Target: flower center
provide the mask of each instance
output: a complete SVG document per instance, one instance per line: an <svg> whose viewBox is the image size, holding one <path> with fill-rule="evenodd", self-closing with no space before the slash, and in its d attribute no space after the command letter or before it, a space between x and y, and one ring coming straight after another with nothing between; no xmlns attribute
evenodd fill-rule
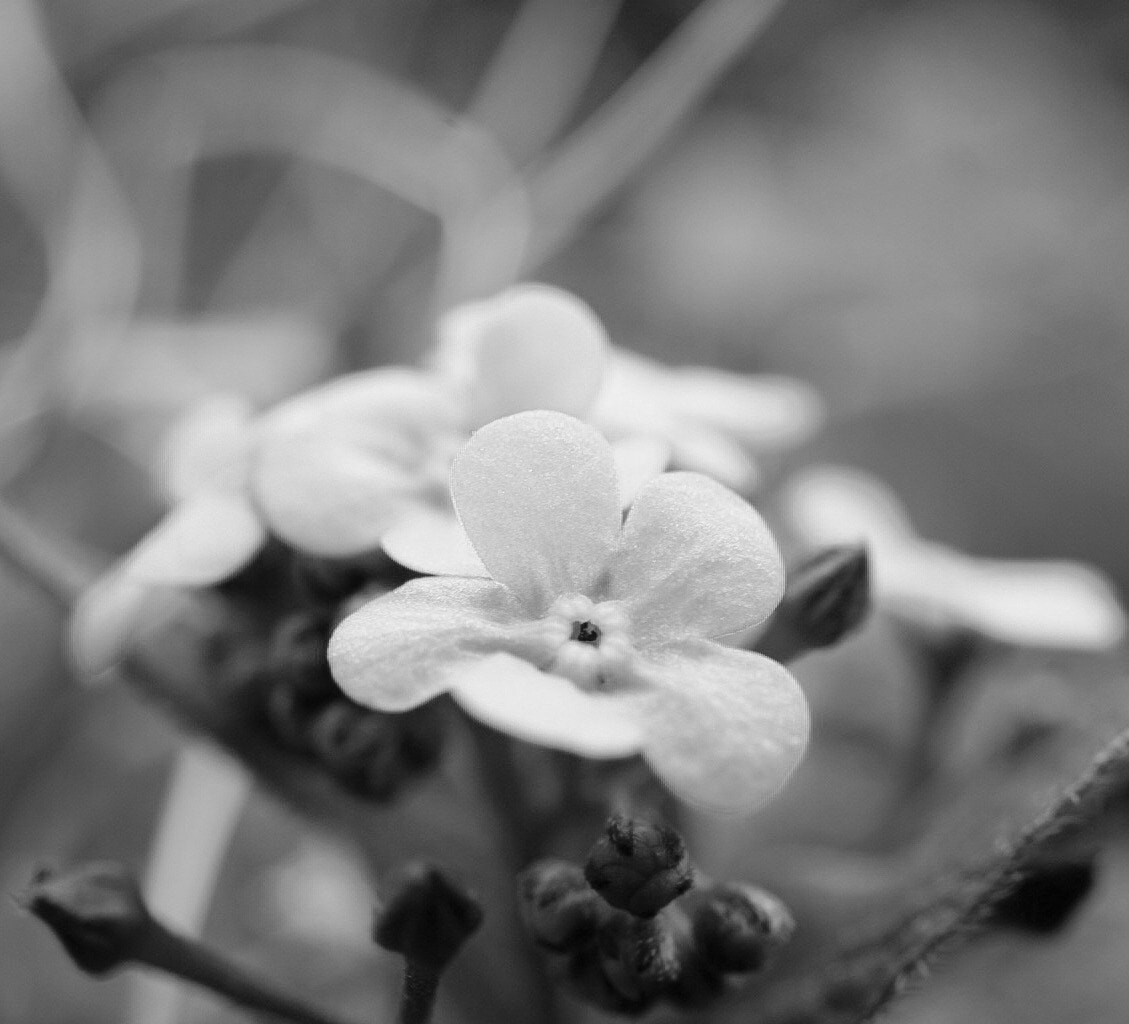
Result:
<svg viewBox="0 0 1129 1024"><path fill-rule="evenodd" d="M552 631L559 638L546 667L551 672L569 679L581 689L589 691L609 689L627 681L634 651L629 636L629 622L619 602L595 602L581 594L569 594L556 599L546 616Z"/></svg>
<svg viewBox="0 0 1129 1024"><path fill-rule="evenodd" d="M602 634L599 628L593 623L589 621L573 622L570 639L579 642L598 644Z"/></svg>

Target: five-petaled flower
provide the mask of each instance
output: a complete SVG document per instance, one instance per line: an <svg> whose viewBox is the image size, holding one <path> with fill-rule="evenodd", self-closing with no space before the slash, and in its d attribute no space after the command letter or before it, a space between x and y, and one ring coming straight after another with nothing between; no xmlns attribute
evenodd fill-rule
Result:
<svg viewBox="0 0 1129 1024"><path fill-rule="evenodd" d="M338 625L328 652L335 677L351 698L384 711L404 711L448 691L470 714L521 739L603 759L641 753L675 793L693 803L725 812L754 810L778 790L801 758L810 728L805 698L786 668L767 658L717 641L768 617L782 596L784 567L765 521L746 501L706 476L685 472L660 474L644 485L623 521L612 448L595 429L565 414L536 410L496 420L479 430L453 462L451 494L469 539L492 578L438 577L415 580L363 606Z"/></svg>

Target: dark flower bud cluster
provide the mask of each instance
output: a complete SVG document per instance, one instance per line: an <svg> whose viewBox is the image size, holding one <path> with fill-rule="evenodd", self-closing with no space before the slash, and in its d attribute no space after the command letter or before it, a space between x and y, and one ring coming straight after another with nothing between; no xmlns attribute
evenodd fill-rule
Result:
<svg viewBox="0 0 1129 1024"><path fill-rule="evenodd" d="M587 882L610 905L638 917L652 917L665 906L689 890L693 884L693 869L682 837L670 827L615 815L607 821L605 834L590 851L584 871Z"/></svg>
<svg viewBox="0 0 1129 1024"><path fill-rule="evenodd" d="M773 895L744 883L703 883L696 875L681 837L667 826L616 816L608 821L604 835L593 847L584 868L562 860L544 860L529 866L519 878L519 897L527 931L544 952L554 976L592 1006L635 1016L662 1002L685 1008L704 1008L749 978L791 937L794 926L787 908Z"/></svg>
<svg viewBox="0 0 1129 1024"><path fill-rule="evenodd" d="M379 801L392 799L408 781L429 771L438 763L444 744L446 717L441 706L432 704L401 714L384 713L363 707L343 694L331 675L326 654L333 619L327 610L297 612L282 620L275 630L257 687L260 712L268 730L282 744L316 760L347 788Z"/></svg>

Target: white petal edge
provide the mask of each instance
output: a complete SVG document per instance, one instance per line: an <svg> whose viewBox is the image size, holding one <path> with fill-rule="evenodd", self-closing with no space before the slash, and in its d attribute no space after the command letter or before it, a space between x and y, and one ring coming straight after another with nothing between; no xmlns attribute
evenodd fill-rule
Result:
<svg viewBox="0 0 1129 1024"><path fill-rule="evenodd" d="M621 506L626 509L632 504L639 492L646 483L666 470L670 462L672 452L671 445L663 439L649 436L635 435L612 443L619 489Z"/></svg>
<svg viewBox="0 0 1129 1024"><path fill-rule="evenodd" d="M568 415L549 411L531 411L496 420L477 431L455 459L451 471L451 491L457 513L478 556L494 578L514 591L534 617L543 613L557 596L570 592L591 593L605 569L620 532L621 512L613 454L610 445L595 429Z"/></svg>
<svg viewBox="0 0 1129 1024"><path fill-rule="evenodd" d="M385 531L415 507L428 507L421 493L423 480L417 480L394 459L334 436L309 435L274 439L260 447L251 469L252 494L271 530L288 543L305 552L327 556L347 556L377 549Z"/></svg>
<svg viewBox="0 0 1129 1024"><path fill-rule="evenodd" d="M591 407L601 386L608 343L606 332L594 311L576 295L554 286L532 283L513 286L481 305L474 321L463 319L464 327L473 333L472 348L475 368L469 394L471 425L476 426L523 410L546 409L582 416Z"/></svg>
<svg viewBox="0 0 1129 1024"><path fill-rule="evenodd" d="M266 531L257 513L242 495L216 490L201 492L175 506L157 526L138 542L122 562L122 572L136 580L151 583L190 586L207 586L228 579L251 562L266 541Z"/></svg>
<svg viewBox="0 0 1129 1024"><path fill-rule="evenodd" d="M446 514L426 509L418 509L393 526L381 537L381 545L386 553L401 566L426 575L465 576L488 577L489 573L476 553L453 510Z"/></svg>
<svg viewBox="0 0 1129 1024"><path fill-rule="evenodd" d="M804 693L786 668L762 655L730 648L708 641L687 641L642 655L636 673L646 690L639 703L647 734L643 754L662 781L681 799L704 810L726 814L748 814L758 810L778 793L803 757L810 734L810 717Z"/></svg>
<svg viewBox="0 0 1129 1024"><path fill-rule="evenodd" d="M660 475L644 486L628 514L621 540L610 565L608 598L624 601L631 619L633 640L644 647L682 638L723 636L762 622L780 602L784 587L783 561L768 526L754 508L729 489L701 474L679 472Z"/></svg>
<svg viewBox="0 0 1129 1024"><path fill-rule="evenodd" d="M1111 649L1121 643L1126 633L1126 615L1111 584L1099 572L1079 563L1064 561L1020 561L976 559L937 545L917 544L897 558L878 562L875 583L877 599L892 612L933 628L969 627L993 639L1018 646L1099 650Z"/></svg>
<svg viewBox="0 0 1129 1024"><path fill-rule="evenodd" d="M210 489L239 490L245 486L252 433L253 407L242 395L220 394L207 397L189 409L173 426L165 442L163 491L171 500L184 500L202 491Z"/></svg>
<svg viewBox="0 0 1129 1024"><path fill-rule="evenodd" d="M96 685L111 681L114 671L130 648L142 638L145 631L179 612L188 601L187 592L137 579L122 572L119 565L94 582L78 599L69 623L69 655L77 677L82 682Z"/></svg>
<svg viewBox="0 0 1129 1024"><path fill-rule="evenodd" d="M865 540L875 549L916 538L916 532L902 504L891 488L874 476L851 468L838 466L822 466L812 468L796 475L788 484L783 497L784 513L792 527L802 539L813 545L827 545Z"/></svg>
<svg viewBox="0 0 1129 1024"><path fill-rule="evenodd" d="M497 654L457 671L451 690L452 696L472 716L490 726L524 741L592 758L613 758L630 756L640 750L644 741L637 702L612 695L584 692L566 679L540 671L528 662L505 654Z"/></svg>
<svg viewBox="0 0 1129 1024"><path fill-rule="evenodd" d="M511 634L524 622L517 601L505 588L491 580L462 577L431 577L408 582L392 592L372 600L344 619L331 636L328 653L331 670L342 690L358 703L383 711L398 712L407 710L449 690L456 669L509 647Z"/></svg>
<svg viewBox="0 0 1129 1024"><path fill-rule="evenodd" d="M295 435L365 436L374 429L421 430L437 429L452 422L452 397L446 382L437 375L405 367L383 367L342 376L286 400L261 417L259 428L262 438L267 441Z"/></svg>

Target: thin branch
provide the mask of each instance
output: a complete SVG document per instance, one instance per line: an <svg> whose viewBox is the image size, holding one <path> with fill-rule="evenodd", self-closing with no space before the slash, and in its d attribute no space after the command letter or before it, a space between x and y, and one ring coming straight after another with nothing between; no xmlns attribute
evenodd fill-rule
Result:
<svg viewBox="0 0 1129 1024"><path fill-rule="evenodd" d="M7 502L0 499L0 559L36 586L66 612L70 611L79 597L97 576L93 560L79 551L73 542L47 535Z"/></svg>
<svg viewBox="0 0 1129 1024"><path fill-rule="evenodd" d="M540 163L527 184L532 203L534 231L526 256L526 271L545 262L574 234L580 224L615 191L668 139L765 28L785 0L706 0L609 100Z"/></svg>

